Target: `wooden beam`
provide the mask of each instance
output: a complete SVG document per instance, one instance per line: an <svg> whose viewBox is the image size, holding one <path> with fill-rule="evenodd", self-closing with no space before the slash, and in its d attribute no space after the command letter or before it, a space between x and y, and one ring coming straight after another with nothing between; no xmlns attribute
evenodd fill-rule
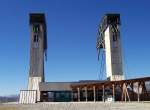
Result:
<svg viewBox="0 0 150 110"><path fill-rule="evenodd" d="M93 91L94 103L96 101L96 97L95 86L93 86Z"/></svg>
<svg viewBox="0 0 150 110"><path fill-rule="evenodd" d="M105 102L105 86L104 85L102 86L103 90L103 102Z"/></svg>
<svg viewBox="0 0 150 110"><path fill-rule="evenodd" d="M77 88L78 94L78 102L80 102L80 88L79 87Z"/></svg>
<svg viewBox="0 0 150 110"><path fill-rule="evenodd" d="M149 95L146 88L145 83L146 82L143 82L143 86L144 92L146 95L146 99L144 96L144 100L147 99L149 100Z"/></svg>
<svg viewBox="0 0 150 110"><path fill-rule="evenodd" d="M131 84L132 94L131 92L132 96L132 99L130 100L134 101L134 83L132 81L131 83L130 86Z"/></svg>
<svg viewBox="0 0 150 110"><path fill-rule="evenodd" d="M138 88L136 89L138 89L137 93L138 91L137 96L137 100L139 103L140 99L140 95L139 91L140 83L138 81Z"/></svg>
<svg viewBox="0 0 150 110"><path fill-rule="evenodd" d="M112 88L113 96L114 102L115 100L115 85L113 83Z"/></svg>
<svg viewBox="0 0 150 110"><path fill-rule="evenodd" d="M85 87L85 91L86 103L88 100L88 96L87 98L88 94L87 91L87 87Z"/></svg>
<svg viewBox="0 0 150 110"><path fill-rule="evenodd" d="M126 87L125 83L123 83L122 88L122 102L124 99L125 103L127 101L127 97L126 94L127 96L126 91Z"/></svg>
<svg viewBox="0 0 150 110"><path fill-rule="evenodd" d="M130 102L130 98L127 87L128 85L125 84L126 89L125 87L126 91L126 93L128 97L128 101Z"/></svg>
<svg viewBox="0 0 150 110"><path fill-rule="evenodd" d="M125 100L124 99L124 93L123 84L120 84L119 86L121 90L121 101Z"/></svg>
<svg viewBox="0 0 150 110"><path fill-rule="evenodd" d="M125 103L127 100L127 95L126 97L127 93L126 95L125 85L124 87L124 91L125 97Z"/></svg>

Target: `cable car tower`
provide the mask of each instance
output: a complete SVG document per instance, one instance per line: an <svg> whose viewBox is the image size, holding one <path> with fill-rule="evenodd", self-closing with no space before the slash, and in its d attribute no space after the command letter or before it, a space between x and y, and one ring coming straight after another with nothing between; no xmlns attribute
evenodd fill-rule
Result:
<svg viewBox="0 0 150 110"><path fill-rule="evenodd" d="M124 79L122 63L121 43L120 34L120 14L106 14L103 18L101 24L99 25L98 32L97 42L96 46L98 53L98 61L99 59L99 55L101 54L101 50L104 50L105 54L106 70L106 76L108 80L114 81L118 80L122 80Z"/></svg>
<svg viewBox="0 0 150 110"><path fill-rule="evenodd" d="M31 34L30 41L31 39L30 52L30 66L29 75L28 86L28 90L36 90L37 92L37 101L40 101L40 97L39 84L40 82L44 82L45 81L44 74L44 54L46 55L47 46L47 42L46 27L45 15L42 13L31 13L30 16L30 20Z"/></svg>

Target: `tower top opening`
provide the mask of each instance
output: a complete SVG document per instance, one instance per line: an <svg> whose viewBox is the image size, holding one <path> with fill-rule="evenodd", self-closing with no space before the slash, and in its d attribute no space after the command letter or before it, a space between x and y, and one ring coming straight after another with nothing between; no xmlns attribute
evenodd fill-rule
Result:
<svg viewBox="0 0 150 110"><path fill-rule="evenodd" d="M44 50L48 49L47 48L47 28L46 23L45 14L43 13L30 13L29 16L29 21L30 25L32 25L38 23L43 25L44 26L43 30L44 28L44 34L43 32L44 36Z"/></svg>
<svg viewBox="0 0 150 110"><path fill-rule="evenodd" d="M109 25L116 25L116 24L120 25L121 23L120 18L120 14L116 14L115 12L115 14L111 13L112 14L105 14L105 15L102 19L101 23L100 24L100 31L102 32L106 31L105 30L108 26Z"/></svg>
<svg viewBox="0 0 150 110"><path fill-rule="evenodd" d="M120 24L120 14L105 14L105 15L102 20L102 25L103 23L112 24Z"/></svg>
<svg viewBox="0 0 150 110"><path fill-rule="evenodd" d="M42 23L42 24L46 25L45 18L45 17L44 13L31 13L29 14L30 18L30 21L29 19L30 24L38 23Z"/></svg>

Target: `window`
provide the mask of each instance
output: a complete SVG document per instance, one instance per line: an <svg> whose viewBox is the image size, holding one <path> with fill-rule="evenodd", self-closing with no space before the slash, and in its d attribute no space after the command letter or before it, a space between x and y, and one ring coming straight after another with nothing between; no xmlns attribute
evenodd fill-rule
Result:
<svg viewBox="0 0 150 110"><path fill-rule="evenodd" d="M36 48L38 47L38 43L39 39L37 34L33 36L33 41L34 45L33 43L35 49Z"/></svg>
<svg viewBox="0 0 150 110"><path fill-rule="evenodd" d="M115 34L113 34L113 41L117 41L117 35Z"/></svg>
<svg viewBox="0 0 150 110"><path fill-rule="evenodd" d="M38 35L34 35L34 42L38 42Z"/></svg>
<svg viewBox="0 0 150 110"><path fill-rule="evenodd" d="M38 33L40 30L40 26L38 25L34 25L33 27L33 31L34 33Z"/></svg>

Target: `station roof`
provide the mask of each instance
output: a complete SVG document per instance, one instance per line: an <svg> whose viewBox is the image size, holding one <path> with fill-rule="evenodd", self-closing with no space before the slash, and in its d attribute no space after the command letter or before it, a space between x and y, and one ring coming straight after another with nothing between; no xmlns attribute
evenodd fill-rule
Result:
<svg viewBox="0 0 150 110"><path fill-rule="evenodd" d="M39 84L39 87L40 91L71 91L72 90L70 84L71 86L72 82L43 82Z"/></svg>
<svg viewBox="0 0 150 110"><path fill-rule="evenodd" d="M130 83L134 83L143 81L144 82L149 82L150 81L150 77L144 77L140 78L128 79L124 80L112 81L105 80L98 82L91 82L79 83L75 83L71 85L72 88L76 88L81 87L81 88L86 86L91 87L95 86L102 87L103 85L106 86L112 86L113 84L117 84Z"/></svg>
<svg viewBox="0 0 150 110"><path fill-rule="evenodd" d="M41 91L71 91L72 90L71 85L78 85L83 84L81 85L86 84L90 84L104 82L100 80L78 80L80 81L72 82L41 82L39 85L40 92Z"/></svg>
<svg viewBox="0 0 150 110"><path fill-rule="evenodd" d="M113 84L118 84L129 83L133 82L132 83L136 82L145 81L143 82L150 81L150 77L144 77L142 78L129 79L125 80L114 81L102 80L82 80L75 82L41 82L39 85L40 92L41 91L72 91L73 88L77 88L79 87L81 88L86 86L88 87L99 86L99 87L103 85L110 86Z"/></svg>

